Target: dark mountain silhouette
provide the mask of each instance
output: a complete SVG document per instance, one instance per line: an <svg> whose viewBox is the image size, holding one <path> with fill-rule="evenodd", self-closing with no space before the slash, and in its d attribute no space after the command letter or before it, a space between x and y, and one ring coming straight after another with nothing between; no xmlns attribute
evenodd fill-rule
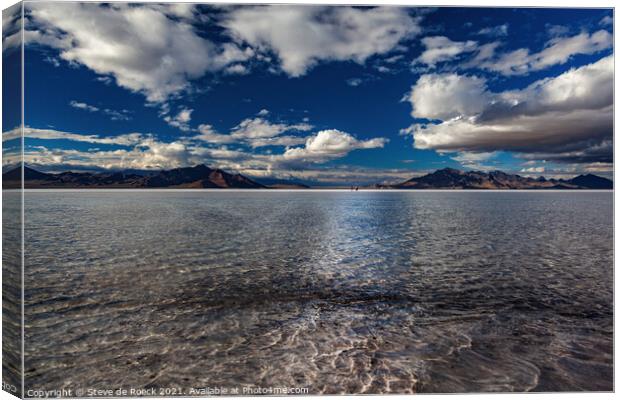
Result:
<svg viewBox="0 0 620 400"><path fill-rule="evenodd" d="M592 189L613 189L613 183L611 180L604 178L592 174L580 175L568 181L572 184L585 187Z"/></svg>
<svg viewBox="0 0 620 400"><path fill-rule="evenodd" d="M55 174L40 172L28 167L24 167L24 182L26 188L264 188L265 186L250 179L240 174L231 174L219 169L212 169L204 165L158 171L148 175L121 172L101 173L77 172L66 172ZM21 174L18 167L3 174L3 188L20 187Z"/></svg>
<svg viewBox="0 0 620 400"><path fill-rule="evenodd" d="M22 173L21 166L18 166L4 173L3 174L3 189L21 188ZM26 166L25 165L23 171L24 177L24 181L41 183L48 182L55 179L49 174L43 173L35 170Z"/></svg>
<svg viewBox="0 0 620 400"><path fill-rule="evenodd" d="M161 171L158 173L150 176L144 177L141 181L145 187L176 187L199 188L263 188L264 186L240 174L231 174L219 169L211 169L203 164L194 167L182 168Z"/></svg>
<svg viewBox="0 0 620 400"><path fill-rule="evenodd" d="M23 171L24 175L24 179L29 180L43 180L50 179L50 175L35 170L31 168L25 166ZM3 179L9 181L20 181L22 172L21 167L17 167L3 174Z"/></svg>
<svg viewBox="0 0 620 400"><path fill-rule="evenodd" d="M423 176L413 178L401 183L393 185L376 185L380 188L411 189L612 189L614 184L611 180L594 175L581 175L570 180L537 178L524 177L519 175L509 174L499 171L486 172L478 171L462 171L450 168L445 168Z"/></svg>

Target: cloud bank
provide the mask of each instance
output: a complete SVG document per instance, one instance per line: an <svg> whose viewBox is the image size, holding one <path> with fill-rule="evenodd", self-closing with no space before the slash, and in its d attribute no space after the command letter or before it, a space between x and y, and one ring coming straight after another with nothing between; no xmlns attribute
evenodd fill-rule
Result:
<svg viewBox="0 0 620 400"><path fill-rule="evenodd" d="M613 56L607 56L594 63L570 70L558 76L537 81L523 89L496 93L488 90L485 79L480 77L454 74L431 74L422 76L413 87L407 99L412 104L412 117L441 121L437 123L417 123L402 131L413 135L415 148L421 149L433 149L444 152L489 152L505 150L520 153L527 158L543 159L564 162L612 162L613 110Z"/></svg>

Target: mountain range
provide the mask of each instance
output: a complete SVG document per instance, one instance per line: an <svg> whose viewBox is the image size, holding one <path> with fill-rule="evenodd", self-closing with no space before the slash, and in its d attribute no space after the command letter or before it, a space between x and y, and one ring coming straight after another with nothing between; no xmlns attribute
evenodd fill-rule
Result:
<svg viewBox="0 0 620 400"><path fill-rule="evenodd" d="M254 180L239 174L234 174L218 169L213 169L205 165L199 165L192 167L188 167L142 173L130 172L76 172L46 173L24 166L24 180L26 188L219 188L223 189L236 188L250 189L271 188L277 189L286 188L304 189L310 186L294 181L275 179ZM613 181L592 174L580 175L568 180L524 177L499 171L486 172L476 171L465 171L449 168L445 168L423 176L413 178L397 184L376 184L372 188L387 189L569 189L613 189ZM21 173L19 167L3 173L3 188L20 188Z"/></svg>
<svg viewBox="0 0 620 400"><path fill-rule="evenodd" d="M78 172L64 172L56 174L43 173L26 166L24 168L24 180L26 188L242 188L247 189L267 187L240 174L231 174L220 169L213 169L203 165L191 167L158 171L144 175L135 173L118 172L102 173ZM19 187L20 172L18 167L3 174L3 187Z"/></svg>
<svg viewBox="0 0 620 400"><path fill-rule="evenodd" d="M613 189L613 181L592 174L580 175L569 180L557 179L547 179L543 177L534 178L511 174L500 171L483 172L479 171L465 171L449 168L445 168L423 176L415 177L404 182L392 185L375 185L379 188L406 189Z"/></svg>

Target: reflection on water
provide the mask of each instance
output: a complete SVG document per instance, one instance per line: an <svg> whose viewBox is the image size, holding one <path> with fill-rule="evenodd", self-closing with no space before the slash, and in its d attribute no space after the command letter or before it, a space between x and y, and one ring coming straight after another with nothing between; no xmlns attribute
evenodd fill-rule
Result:
<svg viewBox="0 0 620 400"><path fill-rule="evenodd" d="M307 386L311 393L344 393L599 390L612 390L612 193L383 192L189 191L111 191L33 192L26 193L26 387L35 389L136 387Z"/></svg>

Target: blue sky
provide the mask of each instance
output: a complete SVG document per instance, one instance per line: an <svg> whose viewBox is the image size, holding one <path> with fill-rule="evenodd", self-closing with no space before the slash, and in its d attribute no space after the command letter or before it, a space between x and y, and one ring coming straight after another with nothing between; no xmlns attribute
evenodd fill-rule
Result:
<svg viewBox="0 0 620 400"><path fill-rule="evenodd" d="M255 177L291 178L335 184L396 181L445 167L484 170L498 169L523 175L567 177L589 172L610 177L613 165L613 46L611 9L442 8L432 9L392 7L226 6L143 4L26 3L25 90L25 163L45 171L121 169L165 169L202 163ZM5 60L17 49L11 30L3 32ZM16 123L4 113L5 139L9 138Z"/></svg>

